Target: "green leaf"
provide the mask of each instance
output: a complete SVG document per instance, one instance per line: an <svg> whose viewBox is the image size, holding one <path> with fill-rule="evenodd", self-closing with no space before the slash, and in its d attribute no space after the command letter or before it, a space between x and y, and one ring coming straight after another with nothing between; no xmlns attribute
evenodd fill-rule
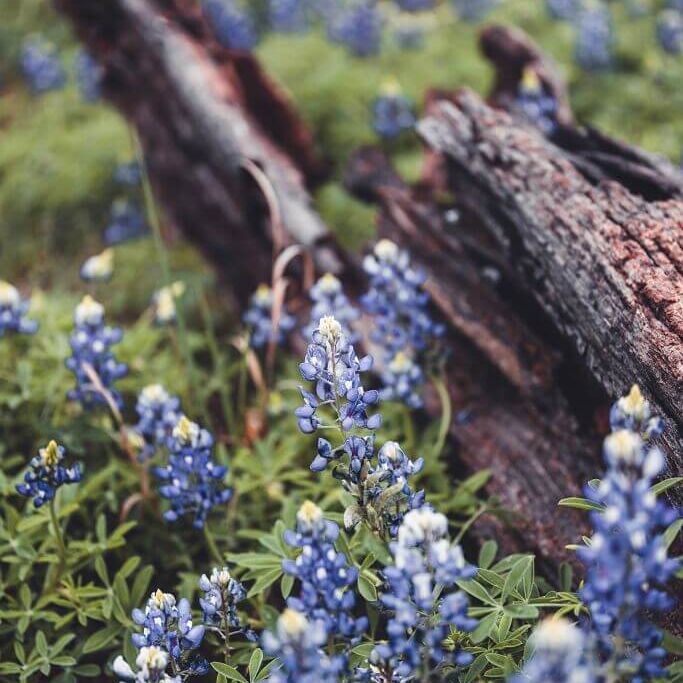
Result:
<svg viewBox="0 0 683 683"><path fill-rule="evenodd" d="M457 585L466 592L479 600L485 604L492 606L498 606L498 604L489 593L481 584L474 580L458 580Z"/></svg>
<svg viewBox="0 0 683 683"><path fill-rule="evenodd" d="M526 620L533 619L537 619L539 615L539 611L538 608L532 605L516 603L517 604L506 605L504 610L505 614L515 619L522 619Z"/></svg>
<svg viewBox="0 0 683 683"><path fill-rule="evenodd" d="M661 481L652 486L651 490L655 495L659 495L683 482L683 477L671 477L673 478L668 478Z"/></svg>
<svg viewBox="0 0 683 683"><path fill-rule="evenodd" d="M471 641L476 644L480 643L490 636L491 633L497 624L497 621L501 613L499 611L495 611L483 618L475 629L470 635Z"/></svg>
<svg viewBox="0 0 683 683"><path fill-rule="evenodd" d="M290 575L284 574L281 581L281 591L283 599L287 599L291 593L294 583L294 577Z"/></svg>
<svg viewBox="0 0 683 683"><path fill-rule="evenodd" d="M512 567L506 578L502 593L502 599L505 600L517 587L524 579L526 574L533 571L533 566L534 558L531 556L524 556L517 561Z"/></svg>
<svg viewBox="0 0 683 683"><path fill-rule="evenodd" d="M493 563L497 553L498 546L495 540L487 540L482 546L479 553L478 562L479 566L487 570Z"/></svg>
<svg viewBox="0 0 683 683"><path fill-rule="evenodd" d="M280 565L278 567L269 570L259 576L248 592L247 597L252 597L261 593L267 589L271 585L280 578L283 573Z"/></svg>
<svg viewBox="0 0 683 683"><path fill-rule="evenodd" d="M663 541L664 545L667 550L672 544L676 538L680 531L683 526L683 518L681 518L672 523L666 530L663 535Z"/></svg>
<svg viewBox="0 0 683 683"><path fill-rule="evenodd" d="M359 592L363 598L369 602L376 602L378 598L377 589L369 579L364 574L359 574L357 583Z"/></svg>
<svg viewBox="0 0 683 683"><path fill-rule="evenodd" d="M248 668L249 676L252 681L254 681L260 669L263 659L263 653L260 648L256 648L252 654L249 661Z"/></svg>
<svg viewBox="0 0 683 683"><path fill-rule="evenodd" d="M83 653L86 654L105 649L116 637L122 630L118 624L112 624L92 634L85 642L83 649Z"/></svg>
<svg viewBox="0 0 683 683"><path fill-rule="evenodd" d="M237 681L240 683L250 683L239 672L238 670L231 666L227 664L219 662L212 662L212 666L214 670L226 677L228 680Z"/></svg>
<svg viewBox="0 0 683 683"><path fill-rule="evenodd" d="M561 499L558 503L559 506L569 507L582 510L597 511L604 512L604 506L600 504L581 497L569 497Z"/></svg>

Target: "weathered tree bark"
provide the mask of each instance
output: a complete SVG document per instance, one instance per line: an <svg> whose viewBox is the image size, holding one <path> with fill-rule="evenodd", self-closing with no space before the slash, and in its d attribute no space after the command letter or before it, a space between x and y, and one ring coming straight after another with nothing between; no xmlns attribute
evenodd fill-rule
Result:
<svg viewBox="0 0 683 683"><path fill-rule="evenodd" d="M165 216L199 247L220 272L225 274L242 302L257 284L269 277L272 245L295 241L312 249L320 262L333 269L338 268L337 256L324 245L328 232L311 205L306 185L318 178L324 170L313 150L312 137L280 88L265 74L253 55L223 49L214 39L196 3L185 0L113 0L103 3L86 0L55 0L57 7L71 18L80 37L104 69L103 92L131 122L140 137L156 194L163 205ZM256 174L277 196L282 226L270 219L262 188L254 180Z"/></svg>
<svg viewBox="0 0 683 683"><path fill-rule="evenodd" d="M419 124L420 133L430 147L445 156L452 188L496 242L501 256L511 265L517 285L532 295L564 339L569 341L603 388L613 396L621 394L637 379L656 410L668 418L668 430L664 440L671 473L681 473L680 429L683 423L683 204L680 200L650 201L612 180L593 185L561 150L505 113L488 108L475 94L464 90L455 97L434 106L432 115Z"/></svg>
<svg viewBox="0 0 683 683"><path fill-rule="evenodd" d="M593 132L574 128L567 104L561 138L548 143L526 125L487 107L473 95L433 93L421 133L429 145L432 170L441 165L443 184L452 190L463 216L451 223L433 200L430 184L407 188L378 151L363 150L354 157L347 173L347 185L359 196L380 206L379 231L407 248L429 275L427 285L440 315L448 322L453 355L446 378L456 417L451 428L460 475L488 466L494 473L487 490L519 516L504 532L505 550L537 551L541 568L549 574L569 554L563 549L585 529L585 516L555 507L560 497L579 493L581 484L601 471L599 448L609 401L636 380L675 426L681 423L681 237L680 178L663 162ZM362 286L352 258L342 252L312 207L306 187L321 175L310 136L278 87L263 73L253 56L227 51L214 41L194 3L184 0L113 0L105 5L87 0L54 0L71 18L83 40L105 68L105 93L134 124L142 141L154 188L167 217L204 252L242 303L258 281L268 278L273 250L291 241L311 249L319 270L341 271L353 288ZM505 50L520 50L545 75L543 82L560 94L564 88L542 55L515 33L489 54L506 64ZM514 88L519 70L499 80L499 90ZM669 458L681 457L676 436L667 441ZM273 195L282 214L281 226L272 216ZM488 520L477 528L480 537L497 522Z"/></svg>

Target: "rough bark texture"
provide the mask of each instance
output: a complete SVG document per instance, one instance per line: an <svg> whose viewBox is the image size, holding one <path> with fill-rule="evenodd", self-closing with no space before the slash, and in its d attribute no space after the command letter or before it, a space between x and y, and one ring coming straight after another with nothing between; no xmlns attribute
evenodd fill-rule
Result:
<svg viewBox="0 0 683 683"><path fill-rule="evenodd" d="M636 378L656 409L669 419L665 442L671 473L681 473L680 429L682 425L683 349L683 201L649 201L612 180L593 185L559 148L513 120L508 114L491 109L472 93L464 90L454 98L434 106L432 115L418 126L427 144L446 158L451 185L496 242L507 263L512 265L518 286L531 294L565 340L569 340L602 387L612 396L621 395Z"/></svg>
<svg viewBox="0 0 683 683"><path fill-rule="evenodd" d="M120 109L139 133L156 195L163 205L165 216L182 230L228 278L242 301L258 283L269 276L272 241L292 240L312 248L329 268L339 267L332 252L324 247L327 231L311 205L305 182L318 178L323 170L314 153L311 136L279 87L266 75L252 55L223 49L213 38L197 4L186 0L113 0L103 3L86 0L56 0L57 7L71 18L83 42L104 67L104 94ZM248 159L261 168L278 199L284 231L282 235L273 235L263 192L245 168Z"/></svg>

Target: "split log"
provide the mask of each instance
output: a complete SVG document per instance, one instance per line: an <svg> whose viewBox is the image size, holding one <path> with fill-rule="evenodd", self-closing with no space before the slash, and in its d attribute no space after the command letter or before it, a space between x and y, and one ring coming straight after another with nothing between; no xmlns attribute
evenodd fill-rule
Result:
<svg viewBox="0 0 683 683"><path fill-rule="evenodd" d="M667 433L664 440L670 475L682 473L680 436L683 419L683 204L682 200L650 201L611 179L593 184L561 149L504 113L487 107L473 92L462 91L450 100L435 104L431 115L419 124L419 132L428 145L445 158L451 187L496 243L501 258L511 265L517 286L531 295L563 338L571 343L580 359L610 396L621 395L636 378L656 410L667 418Z"/></svg>
<svg viewBox="0 0 683 683"><path fill-rule="evenodd" d="M319 178L324 170L313 149L312 137L281 89L265 74L252 54L224 49L215 41L197 3L186 0L113 0L103 3L86 0L55 0L58 8L72 20L77 33L104 70L103 89L105 96L126 116L139 135L155 193L163 206L165 217L197 245L220 272L226 274L233 289L242 303L260 281L266 280L270 272L272 247L294 241L311 248L327 269L339 269L338 257L325 246L328 231L312 207L306 184ZM275 193L282 221L271 221L263 190Z"/></svg>

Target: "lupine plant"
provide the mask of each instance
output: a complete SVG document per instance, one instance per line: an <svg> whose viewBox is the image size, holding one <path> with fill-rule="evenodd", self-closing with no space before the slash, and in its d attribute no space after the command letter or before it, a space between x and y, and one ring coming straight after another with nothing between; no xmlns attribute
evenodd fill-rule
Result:
<svg viewBox="0 0 683 683"><path fill-rule="evenodd" d="M66 74L59 53L55 47L40 37L35 35L24 43L21 54L21 67L24 75L33 93L38 95L63 88L66 82Z"/></svg>
<svg viewBox="0 0 683 683"><path fill-rule="evenodd" d="M31 334L35 334L38 329L38 323L25 317L31 303L27 300L22 298L18 290L11 284L0 279L0 338L8 333Z"/></svg>
<svg viewBox="0 0 683 683"><path fill-rule="evenodd" d="M400 86L394 81L388 81L382 88L380 95L374 101L372 107L372 127L379 137L387 139L395 138L403 132L412 129L416 123L416 119L414 103L400 91Z"/></svg>
<svg viewBox="0 0 683 683"><path fill-rule="evenodd" d="M249 343L251 347L257 349L263 347L274 339L277 344L282 344L287 333L294 329L296 321L283 304L277 324L277 328L274 332L272 319L273 307L273 291L267 284L263 283L257 287L250 300L248 308L243 317L243 321L249 332Z"/></svg>
<svg viewBox="0 0 683 683"><path fill-rule="evenodd" d="M340 280L331 273L325 273L312 287L309 295L312 303L309 323L303 328L304 338L309 339L317 329L321 319L326 316L333 316L339 323L346 338L353 343L357 337L353 331L353 324L359 318L360 312L350 301L344 292Z"/></svg>
<svg viewBox="0 0 683 683"><path fill-rule="evenodd" d="M546 135L551 135L557 127L557 118L558 102L552 95L546 92L536 73L528 67L524 72L513 105L514 109L521 115L539 128Z"/></svg>

